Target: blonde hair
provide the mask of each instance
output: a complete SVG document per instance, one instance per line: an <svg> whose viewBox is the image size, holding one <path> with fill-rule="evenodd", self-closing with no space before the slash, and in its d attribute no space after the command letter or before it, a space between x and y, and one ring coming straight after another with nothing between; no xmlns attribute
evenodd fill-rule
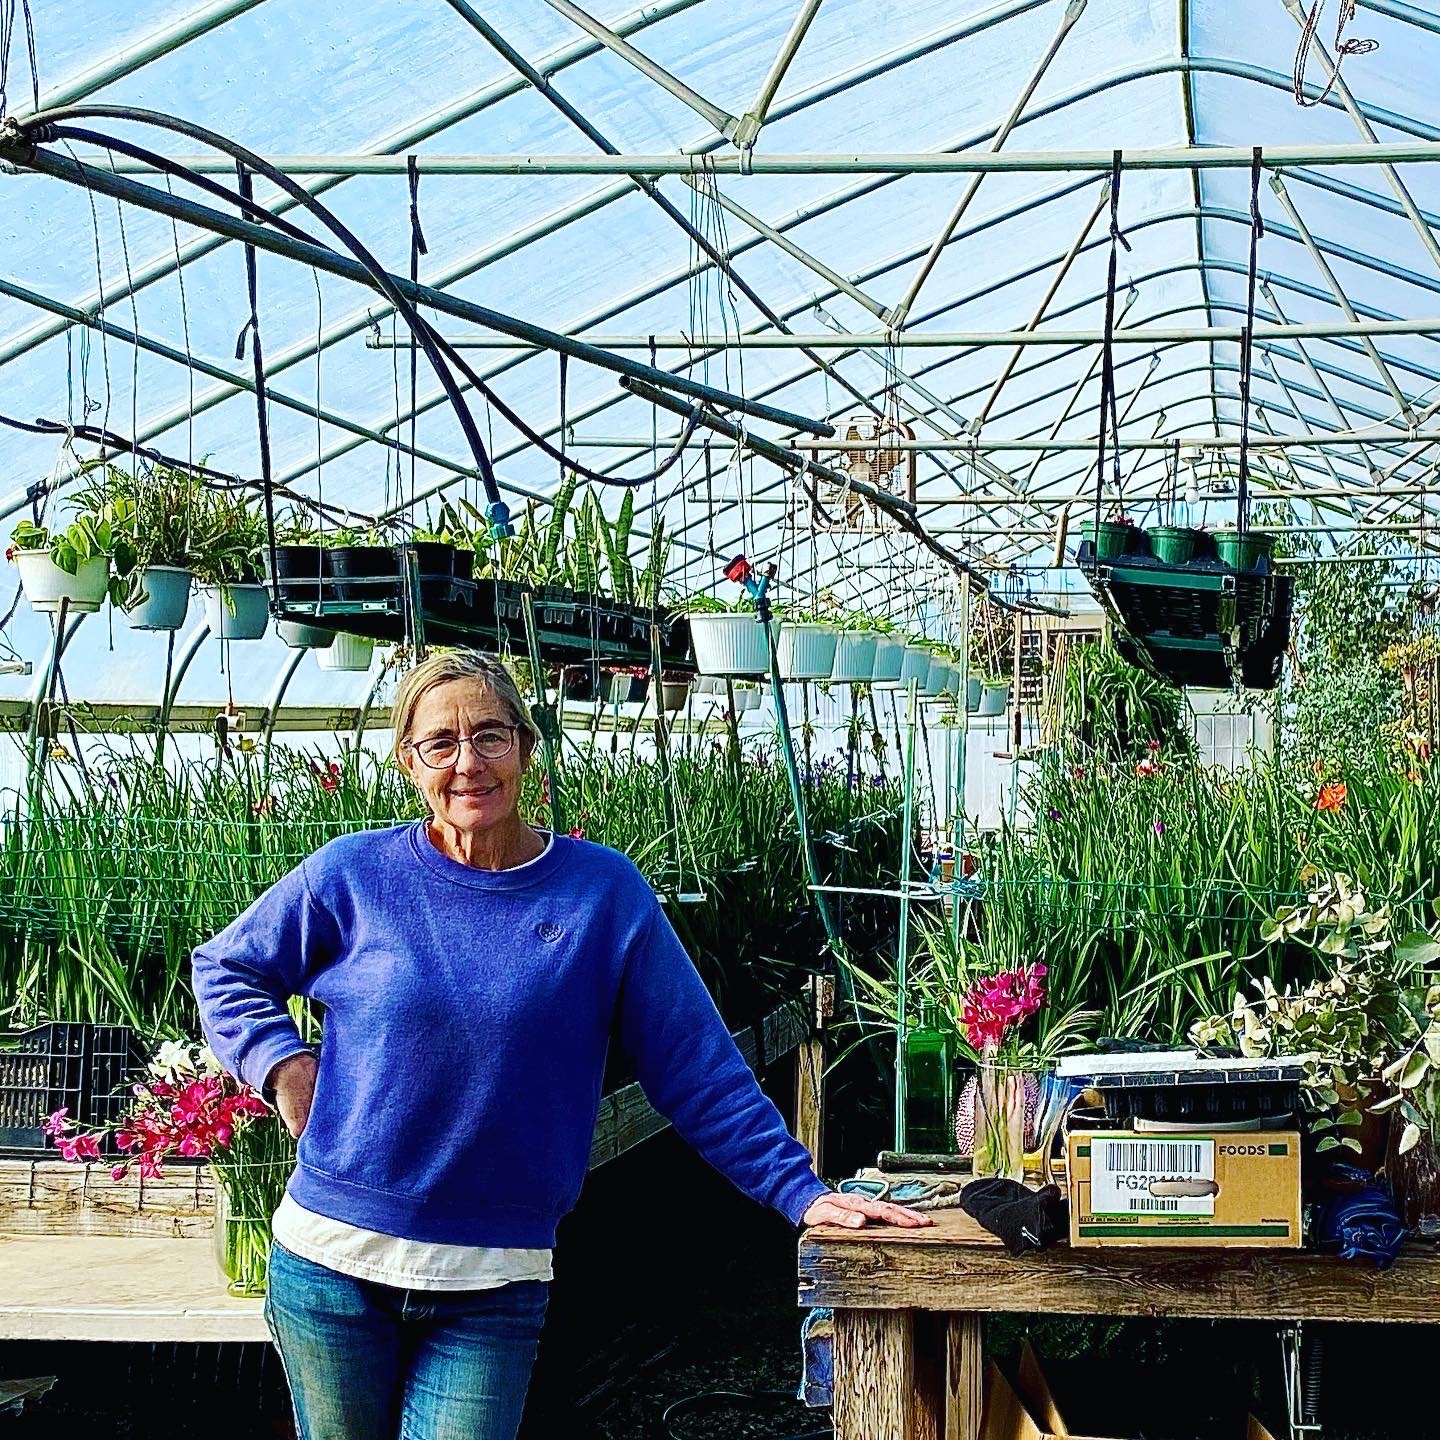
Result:
<svg viewBox="0 0 1440 1440"><path fill-rule="evenodd" d="M410 736L416 709L423 696L438 686L456 681L475 681L482 685L510 711L513 720L532 747L540 742L540 733L510 673L498 659L473 650L460 649L432 654L408 671L399 682L392 708L393 750L397 759Z"/></svg>

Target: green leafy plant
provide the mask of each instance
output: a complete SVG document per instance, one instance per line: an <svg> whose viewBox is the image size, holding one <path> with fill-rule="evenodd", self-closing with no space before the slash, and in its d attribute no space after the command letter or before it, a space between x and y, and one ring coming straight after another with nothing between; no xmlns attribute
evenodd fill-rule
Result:
<svg viewBox="0 0 1440 1440"><path fill-rule="evenodd" d="M265 517L260 508L226 491L208 491L195 519L192 534L195 575L202 584L220 586L261 583L264 576L264 555L268 540Z"/></svg>

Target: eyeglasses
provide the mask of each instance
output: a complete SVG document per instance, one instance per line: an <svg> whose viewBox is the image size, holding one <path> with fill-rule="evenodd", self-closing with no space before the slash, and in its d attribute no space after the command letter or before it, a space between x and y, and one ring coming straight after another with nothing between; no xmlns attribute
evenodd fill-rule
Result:
<svg viewBox="0 0 1440 1440"><path fill-rule="evenodd" d="M413 751L428 768L440 770L457 763L463 745L470 744L478 757L485 760L499 760L510 754L515 746L519 725L497 723L486 726L467 736L440 735L429 738L417 743L406 743L405 748Z"/></svg>

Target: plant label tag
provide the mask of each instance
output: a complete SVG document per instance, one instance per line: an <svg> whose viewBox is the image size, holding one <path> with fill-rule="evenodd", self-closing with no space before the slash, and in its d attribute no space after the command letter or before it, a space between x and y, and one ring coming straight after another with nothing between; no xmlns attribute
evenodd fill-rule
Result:
<svg viewBox="0 0 1440 1440"><path fill-rule="evenodd" d="M1215 1143L1214 1139L1179 1137L1160 1139L1108 1138L1098 1134L1091 1137L1091 1209L1096 1217L1159 1215L1214 1217L1218 1186L1215 1181Z"/></svg>

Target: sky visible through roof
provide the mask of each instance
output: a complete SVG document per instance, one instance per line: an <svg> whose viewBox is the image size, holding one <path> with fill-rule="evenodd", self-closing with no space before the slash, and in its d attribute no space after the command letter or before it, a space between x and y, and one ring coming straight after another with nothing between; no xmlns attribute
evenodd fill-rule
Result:
<svg viewBox="0 0 1440 1440"><path fill-rule="evenodd" d="M77 100L148 107L199 121L267 156L735 154L716 126L542 0L410 3L231 0L181 4L31 1L41 107ZM1030 152L1197 146L1349 145L1365 138L1338 94L1302 109L1291 92L1299 25L1282 0L1089 0L1060 41L1064 0L1014 0L986 6L929 0L823 0L780 83L754 154L874 154L983 149L1045 62L1004 150ZM963 174L720 175L709 195L671 174L642 189L629 175L422 175L417 206L428 249L419 277L456 295L561 331L629 337L849 330L877 336L974 177ZM242 475L258 474L255 409L235 342L248 314L240 247L44 176L0 173L0 413L18 419L85 420ZM843 422L866 398L896 405L922 438L963 435L1011 360L1009 348L907 345L911 336L1043 327L1095 331L1103 322L1108 244L1102 173L987 173L920 291L896 346L824 351L825 367L798 349L656 350L656 363L801 414ZM460 427L422 363L412 425L409 354L380 295L262 254L259 289L276 475L292 487L368 514L477 490ZM1380 165L1288 168L1282 196L1262 183L1257 320L1309 324L1440 316L1440 252L1423 227L1440 227L1440 166L1398 166L1418 227ZM662 509L684 542L673 553L677 592L709 587L728 554L776 555L793 591L825 584L856 604L931 615L951 580L897 534L839 537L785 529L784 476L717 438L636 500ZM1244 323L1250 222L1246 170L1127 171L1120 188L1122 324L1193 328ZM1434 333L1271 339L1256 345L1251 434L1404 429L1440 391ZM1058 513L1090 514L1093 453L994 451L979 469L960 453L922 452L917 467L924 522L967 557L1023 565L1036 590L1084 586L1049 565ZM596 7L598 17L717 108L745 115L802 7L799 0L727 6L716 0L661 0L640 10ZM1127 441L1239 433L1239 346L1233 339L1117 346L1117 389ZM1346 34L1379 42L1341 67L1353 104L1379 141L1440 139L1440 10L1363 0ZM1364 524L1423 528L1433 522L1424 493L1376 501L1339 492L1430 483L1440 447L1381 444L1259 454L1255 487L1335 492L1341 512L1315 511L1342 545ZM1025 346L980 428L981 441L1047 438L1094 444L1099 396L1096 345ZM573 362L566 369L565 430L585 464L623 474L647 470L678 422L621 391L613 374ZM64 667L73 698L153 698L164 670L165 640L98 619L82 626ZM391 173L302 177L389 269L409 271L411 228L404 168ZM561 425L560 366L554 354L510 348L466 352L528 423L553 436ZM1210 483L1217 465L1164 450L1123 450L1124 506L1141 522L1158 516L1155 497ZM266 693L281 650L274 640L234 647L226 677L213 640L198 658L184 698ZM559 468L475 400L502 484L518 498L552 492ZM0 430L4 503L73 462L55 438ZM370 681L303 668L286 696L296 702L361 698ZM23 19L17 15L7 79L10 114L33 110ZM49 630L21 603L5 631L17 653L40 660ZM723 205L747 210L846 283L842 289ZM173 155L196 150L178 138L115 123L109 131ZM549 78L548 99L503 54L496 37ZM1210 524L1233 518L1234 499L1219 495L1194 510ZM695 235L730 259L728 277L706 261ZM1323 11L1319 38L1332 50L1337 0ZM121 160L77 144L75 154L107 169ZM0 695L27 694L28 680L0 677ZM1323 61L1310 59L1311 94L1326 82ZM445 335L480 334L442 315Z"/></svg>

